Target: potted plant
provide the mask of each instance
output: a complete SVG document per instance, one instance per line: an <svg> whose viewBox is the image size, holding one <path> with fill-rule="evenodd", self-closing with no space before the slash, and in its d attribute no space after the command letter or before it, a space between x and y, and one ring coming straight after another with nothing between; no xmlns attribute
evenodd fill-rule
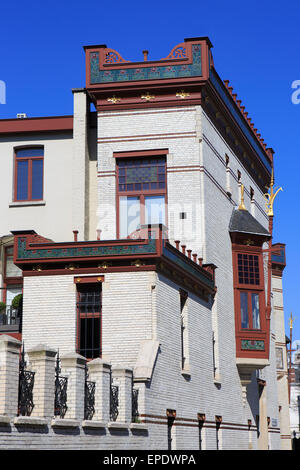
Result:
<svg viewBox="0 0 300 470"><path fill-rule="evenodd" d="M23 297L21 293L19 294L17 294L13 299L11 305L12 309L12 313L11 320L12 324L18 324L22 314L22 303Z"/></svg>

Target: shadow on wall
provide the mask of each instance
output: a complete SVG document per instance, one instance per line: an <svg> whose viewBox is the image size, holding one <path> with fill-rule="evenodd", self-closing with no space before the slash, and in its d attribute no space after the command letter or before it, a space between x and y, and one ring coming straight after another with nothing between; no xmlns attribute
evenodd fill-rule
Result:
<svg viewBox="0 0 300 470"><path fill-rule="evenodd" d="M252 378L251 382L247 387L247 399L253 418L253 424L256 424L256 416L259 416L259 392L258 388L256 372L254 371L252 374Z"/></svg>

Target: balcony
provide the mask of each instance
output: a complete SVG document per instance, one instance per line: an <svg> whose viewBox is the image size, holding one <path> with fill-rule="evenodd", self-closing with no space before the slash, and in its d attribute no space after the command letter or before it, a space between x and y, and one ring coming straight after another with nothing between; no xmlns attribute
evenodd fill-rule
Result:
<svg viewBox="0 0 300 470"><path fill-rule="evenodd" d="M11 306L7 306L4 312L0 312L0 333L17 333L21 332L22 318L21 311L20 309L16 309Z"/></svg>

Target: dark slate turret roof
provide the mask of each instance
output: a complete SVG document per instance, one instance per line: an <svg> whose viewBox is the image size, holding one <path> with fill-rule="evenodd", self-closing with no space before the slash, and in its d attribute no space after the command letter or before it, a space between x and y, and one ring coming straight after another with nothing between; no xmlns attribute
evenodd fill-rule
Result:
<svg viewBox="0 0 300 470"><path fill-rule="evenodd" d="M234 232L243 233L261 236L265 237L270 238L270 234L251 214L246 210L240 210L237 208L235 208L232 213L229 225L229 232Z"/></svg>

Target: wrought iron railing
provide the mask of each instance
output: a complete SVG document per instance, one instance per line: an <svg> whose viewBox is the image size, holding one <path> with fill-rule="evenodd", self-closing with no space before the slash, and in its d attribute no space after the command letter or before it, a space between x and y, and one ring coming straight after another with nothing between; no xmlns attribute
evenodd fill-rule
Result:
<svg viewBox="0 0 300 470"><path fill-rule="evenodd" d="M84 419L87 420L92 420L93 416L95 412L95 382L89 381L88 380L88 369L86 364L85 367L85 385L84 406Z"/></svg>
<svg viewBox="0 0 300 470"><path fill-rule="evenodd" d="M112 421L116 421L119 413L118 409L119 403L118 395L119 393L119 387L115 385L113 385L112 376L111 374L110 379L110 420Z"/></svg>
<svg viewBox="0 0 300 470"><path fill-rule="evenodd" d="M60 364L59 352L58 351L56 360L55 377L55 394L54 411L54 415L59 417L63 419L65 415L68 408L67 405L67 386L68 378L66 377L60 376L61 371Z"/></svg>
<svg viewBox="0 0 300 470"><path fill-rule="evenodd" d="M134 385L132 380L132 422L136 422L137 421L139 417L138 408L138 396L139 390L134 388L133 385Z"/></svg>
<svg viewBox="0 0 300 470"><path fill-rule="evenodd" d="M13 306L7 306L5 310L5 311L0 312L0 327L3 326L15 326L21 325L21 321L22 317L21 313L21 309L17 309L12 307Z"/></svg>
<svg viewBox="0 0 300 470"><path fill-rule="evenodd" d="M25 358L24 343L23 346L19 366L19 382L18 405L18 415L25 416L30 416L34 407L33 398L33 392L34 380L35 372L30 371L26 370L26 363Z"/></svg>

